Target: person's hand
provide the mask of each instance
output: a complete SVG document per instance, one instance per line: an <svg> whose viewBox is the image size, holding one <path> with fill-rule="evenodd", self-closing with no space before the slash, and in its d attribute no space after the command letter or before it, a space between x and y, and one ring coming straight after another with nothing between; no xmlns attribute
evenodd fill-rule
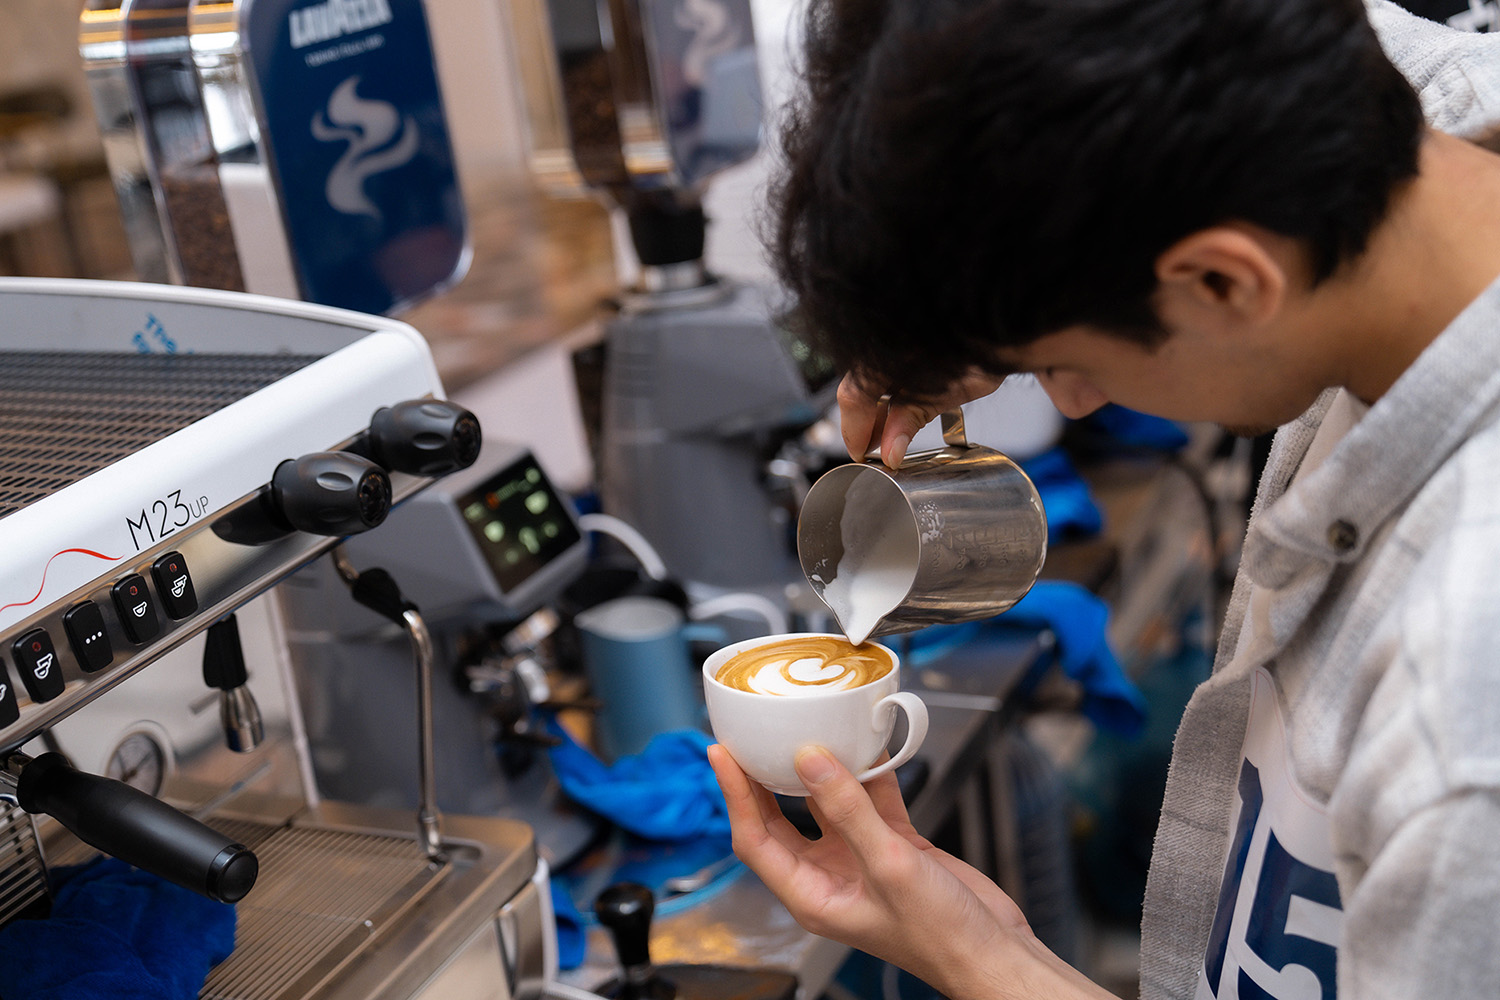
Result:
<svg viewBox="0 0 1500 1000"><path fill-rule="evenodd" d="M808 841L783 817L770 792L747 777L721 745L709 747L709 757L727 801L735 853L755 872L803 927L901 966L952 998L1013 995L1108 996L1050 953L1036 940L1019 909L995 884L967 864L930 844L911 825L894 774L884 774L863 786L825 751L811 747L798 757L798 773L811 794L809 805L824 836ZM1038 991L1031 994L1013 992L1023 988Z"/></svg>
<svg viewBox="0 0 1500 1000"><path fill-rule="evenodd" d="M943 395L929 399L905 400L894 392L878 441L874 440L882 396L892 391L871 384L854 373L845 375L837 390L841 429L845 445L854 460L863 460L871 447L878 444L883 462L892 469L899 466L912 439L919 430L944 412L993 392L1004 379L999 376L975 370L951 385Z"/></svg>

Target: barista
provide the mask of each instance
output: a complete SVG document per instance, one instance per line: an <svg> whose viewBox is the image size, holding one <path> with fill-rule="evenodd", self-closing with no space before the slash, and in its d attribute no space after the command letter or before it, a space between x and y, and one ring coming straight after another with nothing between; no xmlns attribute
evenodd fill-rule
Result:
<svg viewBox="0 0 1500 1000"><path fill-rule="evenodd" d="M864 453L879 392L900 394L879 444L893 466L923 422L1016 372L1034 373L1063 413L1078 418L1109 400L1173 419L1212 421L1249 433L1280 427L1260 489L1213 677L1196 692L1180 724L1147 892L1142 943L1144 997L1447 997L1500 995L1500 861L1500 698L1494 654L1500 643L1500 260L1500 158L1460 139L1500 109L1500 46L1419 20L1382 1L1338 0L813 0L808 22L808 88L788 130L775 251L808 333L851 371L839 397L851 454ZM803 839L720 748L711 754L731 811L736 850L807 928L890 960L955 998L1108 995L1046 950L998 887L917 835L889 777L861 786L825 752L804 750L798 766L824 837Z"/></svg>

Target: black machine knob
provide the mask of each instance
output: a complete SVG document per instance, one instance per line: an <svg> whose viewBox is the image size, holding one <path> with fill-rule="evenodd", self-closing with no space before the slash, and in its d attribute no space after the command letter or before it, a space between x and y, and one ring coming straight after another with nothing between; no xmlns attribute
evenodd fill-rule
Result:
<svg viewBox="0 0 1500 1000"><path fill-rule="evenodd" d="M84 842L112 856L220 902L234 903L244 897L256 882L259 861L250 850L161 801L122 782L74 769L60 753L45 753L23 764L16 782L16 797L23 810L52 816Z"/></svg>
<svg viewBox="0 0 1500 1000"><path fill-rule="evenodd" d="M654 905L653 892L647 887L638 883L622 882L609 886L595 899L594 910L599 919L610 931L622 966L622 975L618 996L623 1000L655 995L656 978L651 968L649 949L649 934Z"/></svg>
<svg viewBox="0 0 1500 1000"><path fill-rule="evenodd" d="M364 449L373 460L389 470L430 477L441 476L470 466L477 459L482 441L481 424L472 412L447 400L427 399L406 401L376 410L367 433Z"/></svg>
<svg viewBox="0 0 1500 1000"><path fill-rule="evenodd" d="M269 499L272 508L291 528L315 534L341 536L365 531L382 523L392 507L392 490L388 473L370 460L348 452L319 452L284 461L276 468L270 484Z"/></svg>

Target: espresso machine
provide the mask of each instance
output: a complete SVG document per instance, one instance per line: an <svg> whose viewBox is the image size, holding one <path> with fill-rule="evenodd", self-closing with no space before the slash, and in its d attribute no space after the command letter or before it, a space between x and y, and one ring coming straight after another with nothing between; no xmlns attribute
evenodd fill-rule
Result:
<svg viewBox="0 0 1500 1000"><path fill-rule="evenodd" d="M501 998L535 995L556 970L547 870L529 826L506 818L440 814L427 781L419 808L384 808L325 799L317 785L281 601L269 589L350 537L376 537L391 510L414 501L428 485L475 462L482 439L473 415L446 401L426 344L414 330L397 321L281 299L150 284L2 278L0 304L9 320L0 335L0 533L5 571L0 576L0 828L5 854L0 924L41 916L49 907L48 869L107 853L214 899L237 902L235 951L212 971L199 996L218 998ZM408 753L413 770L432 772L430 684L426 625L412 603L365 566L345 593L402 623L413 652L404 704L419 720Z"/></svg>
<svg viewBox="0 0 1500 1000"><path fill-rule="evenodd" d="M310 301L375 314L392 314L456 282L468 267L467 227L422 0L326 0L88 0L80 17L80 49L137 272L143 280L238 290Z"/></svg>
<svg viewBox="0 0 1500 1000"><path fill-rule="evenodd" d="M510 0L516 53L526 97L534 174L553 194L600 196L627 221L640 279L620 292L601 339L596 454L601 507L638 530L695 596L729 589L762 591L780 600L784 585L801 580L794 549L795 499L806 483L781 453L783 445L819 418L832 400L833 368L778 323L776 290L714 276L704 259L706 219L702 191L717 172L749 160L760 149L763 111L750 0Z"/></svg>

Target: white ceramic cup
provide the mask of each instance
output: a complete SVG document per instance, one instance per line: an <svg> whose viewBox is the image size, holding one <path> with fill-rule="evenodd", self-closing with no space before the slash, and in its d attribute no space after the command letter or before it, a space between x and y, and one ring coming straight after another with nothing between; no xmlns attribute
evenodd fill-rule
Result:
<svg viewBox="0 0 1500 1000"><path fill-rule="evenodd" d="M858 687L793 695L762 694L729 687L715 679L721 667L736 654L749 649L822 634L796 633L767 636L731 644L712 653L703 665L705 700L714 737L750 777L774 792L792 796L808 795L793 766L799 750L813 745L825 748L863 783L908 761L922 744L929 726L926 705L916 693L899 691L900 658L886 646L878 646L891 657L891 669L881 677ZM908 734L903 746L887 762L871 767L891 739L898 707L907 714Z"/></svg>

